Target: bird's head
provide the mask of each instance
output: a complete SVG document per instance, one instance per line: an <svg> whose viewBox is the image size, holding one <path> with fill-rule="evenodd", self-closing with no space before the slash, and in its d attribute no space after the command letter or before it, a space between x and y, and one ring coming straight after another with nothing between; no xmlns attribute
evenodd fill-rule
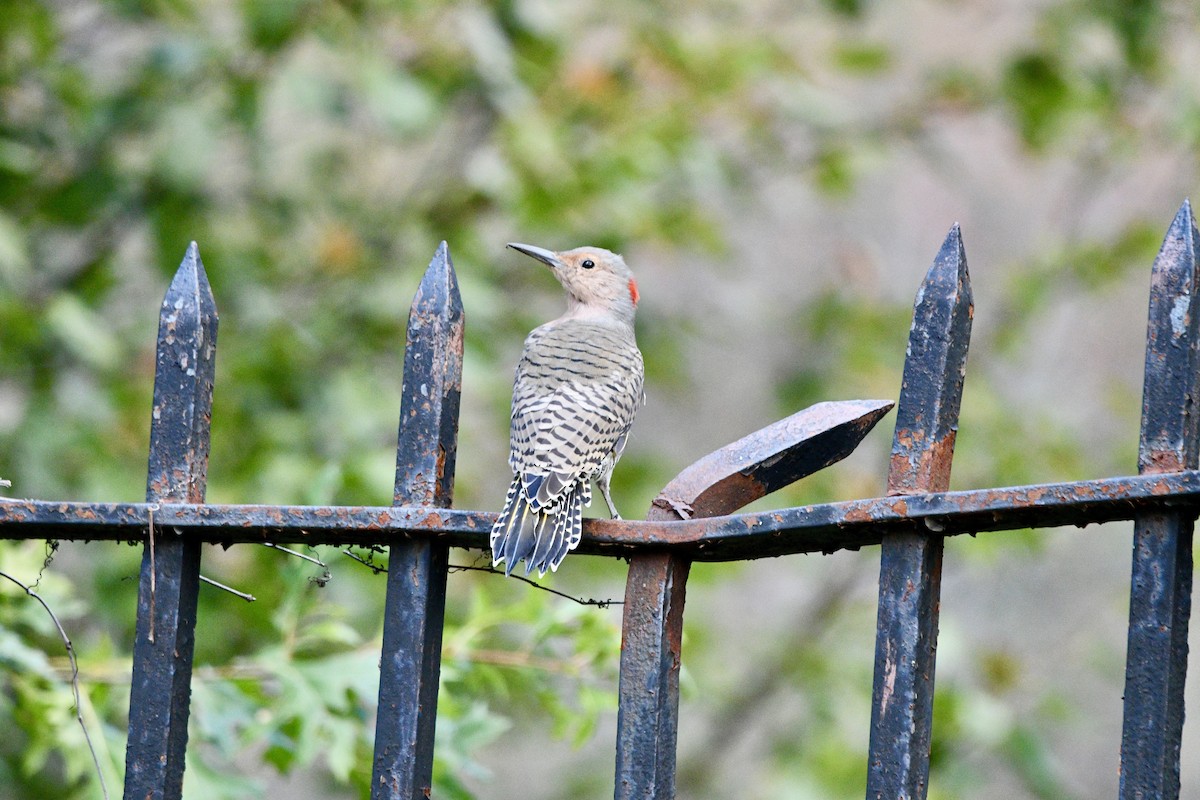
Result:
<svg viewBox="0 0 1200 800"><path fill-rule="evenodd" d="M569 311L587 313L608 312L631 325L639 298L636 280L621 256L602 248L588 246L557 252L525 244L511 243L507 246L549 265L567 293Z"/></svg>

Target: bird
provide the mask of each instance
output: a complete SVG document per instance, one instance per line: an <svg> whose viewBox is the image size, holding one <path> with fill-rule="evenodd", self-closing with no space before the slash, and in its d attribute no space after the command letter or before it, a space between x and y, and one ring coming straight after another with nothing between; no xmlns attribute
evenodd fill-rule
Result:
<svg viewBox="0 0 1200 800"><path fill-rule="evenodd" d="M567 309L561 316L534 329L527 338L515 372L511 412L509 464L514 474L503 508L490 534L494 568L503 562L506 576L524 559L526 576L536 567L540 577L556 569L581 539L582 509L592 503L591 483L595 481L613 519L621 519L611 497L610 476L624 449L638 408L644 403L644 361L635 339L634 323L639 297L637 281L621 256L603 248L588 246L558 252L526 244L508 243L508 247L548 265L566 293Z"/></svg>

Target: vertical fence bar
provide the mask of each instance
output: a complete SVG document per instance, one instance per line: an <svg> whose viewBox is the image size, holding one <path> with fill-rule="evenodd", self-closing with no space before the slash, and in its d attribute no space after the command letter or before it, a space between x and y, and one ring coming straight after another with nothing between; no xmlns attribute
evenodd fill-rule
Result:
<svg viewBox="0 0 1200 800"><path fill-rule="evenodd" d="M625 598L620 679L615 797L620 798L674 798L683 612L690 561L680 556L661 552L640 554L631 559ZM646 519L662 521L723 516L846 457L893 404L887 400L820 403L747 436L695 462L672 479L652 504Z"/></svg>
<svg viewBox="0 0 1200 800"><path fill-rule="evenodd" d="M675 775L683 614L690 560L666 553L647 553L634 556L630 561L623 613L623 630L620 666L615 795L616 800L650 799L669 800L675 796ZM661 509L652 508L647 519L674 519Z"/></svg>
<svg viewBox="0 0 1200 800"><path fill-rule="evenodd" d="M181 797L190 703L190 686L199 581L200 545L151 524L141 566L132 677L124 797L128 800L170 800ZM204 503L218 320L214 300L194 241L189 248L163 300L158 334L146 502Z"/></svg>
<svg viewBox="0 0 1200 800"><path fill-rule="evenodd" d="M1180 788L1180 757L1192 582L1192 548L1194 513L1154 512L1135 518L1121 761L1120 796L1124 798L1178 798ZM1200 325L1200 310L1196 306L1198 233L1189 203L1185 201L1171 225L1153 267L1150 297L1138 473L1163 473L1197 468L1198 426L1195 402L1197 387L1197 330Z"/></svg>
<svg viewBox="0 0 1200 800"><path fill-rule="evenodd" d="M448 547L431 539L416 539L394 544L390 549L373 776L370 796L376 800L427 798L431 794L435 724L447 577ZM462 378L464 315L456 278L446 243L442 242L428 267L410 309L405 356L394 505L451 506Z"/></svg>
<svg viewBox="0 0 1200 800"><path fill-rule="evenodd" d="M927 791L943 542L939 535L890 533L882 542L867 798L924 798ZM888 495L920 494L948 489L973 311L967 264L958 226L953 226L916 296L888 479Z"/></svg>

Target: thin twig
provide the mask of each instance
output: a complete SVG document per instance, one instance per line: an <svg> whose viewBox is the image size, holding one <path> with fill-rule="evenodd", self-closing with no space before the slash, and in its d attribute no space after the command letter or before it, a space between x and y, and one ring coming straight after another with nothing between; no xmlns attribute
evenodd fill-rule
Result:
<svg viewBox="0 0 1200 800"><path fill-rule="evenodd" d="M278 550L285 553L315 564L323 568L328 567L326 563L319 559L273 543L267 542L261 542L263 546Z"/></svg>
<svg viewBox="0 0 1200 800"><path fill-rule="evenodd" d="M509 577L526 583L539 589L572 601L581 605L592 606L603 609L615 605L624 605L624 600L580 598L565 593L539 583L527 577L512 573ZM502 571L490 566L470 565L451 565L447 567L448 572L467 571L475 571L503 575ZM347 548L342 553L370 569L376 574L387 573L387 567L378 565L369 560L362 558Z"/></svg>
<svg viewBox="0 0 1200 800"><path fill-rule="evenodd" d="M603 599L603 600L578 598L539 583L527 577L511 573L508 577L519 580L542 590L585 606L595 606L602 609L615 605L624 605L624 600ZM490 566L462 565L448 565L448 572L465 571L476 571L504 575L502 571Z"/></svg>
<svg viewBox="0 0 1200 800"><path fill-rule="evenodd" d="M44 599L30 587L5 572L0 571L0 576L10 581L19 587L29 596L38 601L50 617L63 642L70 662L71 674L70 680L74 702L76 718L81 728L96 769L104 800L108 800L109 796L98 756L82 715L78 664L73 645L58 618Z"/></svg>
<svg viewBox="0 0 1200 800"><path fill-rule="evenodd" d="M256 600L254 596L234 589L226 585L206 577L203 575L199 575L199 580L204 583L225 591L238 597L248 602L252 602Z"/></svg>
<svg viewBox="0 0 1200 800"><path fill-rule="evenodd" d="M587 665L589 658L585 655L578 655L572 659L538 657L528 652L485 649L470 649L460 653L452 647L448 647L443 655L443 660L460 659L474 663L513 668L534 669L546 672L568 675L579 675Z"/></svg>
<svg viewBox="0 0 1200 800"><path fill-rule="evenodd" d="M589 657L584 653L568 658L559 658L538 656L528 652L469 648L459 649L452 644L447 644L443 657L443 663L453 659L496 666L529 668L558 674L575 675L582 673L589 663ZM252 681L262 683L273 691L280 681L279 671L263 665L235 663L233 664L196 666L192 678L193 683L224 681ZM114 662L81 671L80 680L90 684L129 685L128 664ZM70 665L60 656L49 659L51 669L65 681L70 675ZM378 641L373 644L368 642L349 652L371 656L372 661L379 660Z"/></svg>

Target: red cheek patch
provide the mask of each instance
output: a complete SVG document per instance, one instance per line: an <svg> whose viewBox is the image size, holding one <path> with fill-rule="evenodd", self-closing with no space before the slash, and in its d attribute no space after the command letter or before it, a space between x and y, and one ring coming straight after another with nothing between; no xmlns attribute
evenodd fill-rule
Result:
<svg viewBox="0 0 1200 800"><path fill-rule="evenodd" d="M636 307L640 298L637 284L635 279L631 278L628 282L628 286L629 294L632 302Z"/></svg>

